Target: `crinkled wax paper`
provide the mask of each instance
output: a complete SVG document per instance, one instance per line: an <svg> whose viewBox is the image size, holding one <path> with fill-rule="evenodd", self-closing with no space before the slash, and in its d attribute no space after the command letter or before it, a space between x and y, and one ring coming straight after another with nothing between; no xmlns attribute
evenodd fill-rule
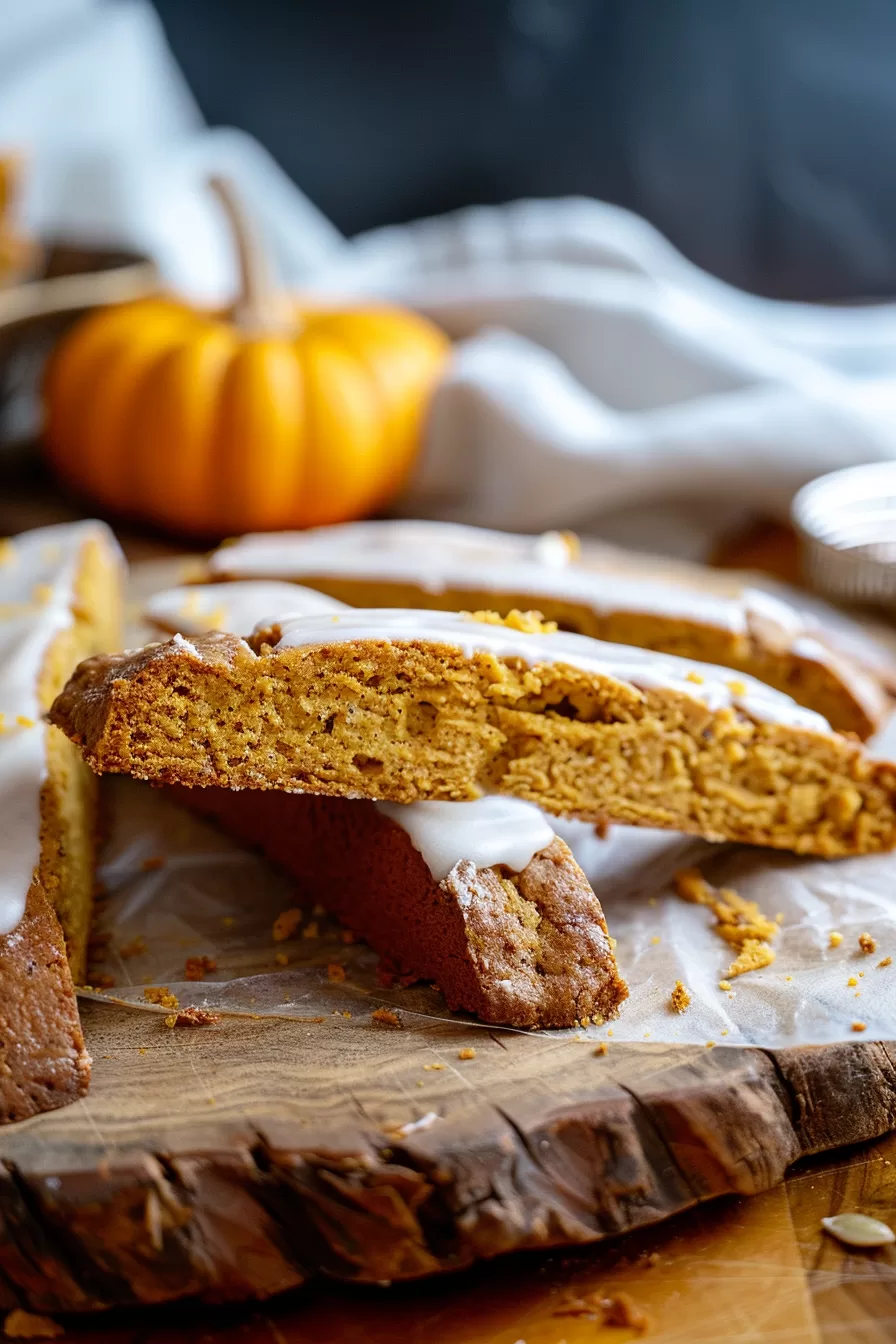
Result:
<svg viewBox="0 0 896 1344"><path fill-rule="evenodd" d="M599 1041L611 1030L614 1041L781 1045L856 1039L852 1023L866 1023L862 1039L896 1038L896 964L882 968L877 963L896 952L896 855L825 862L745 847L714 846L679 835L614 826L603 840L582 823L558 823L600 896L631 995L617 1022L584 1030ZM450 1016L437 990L426 986L385 989L376 980L376 956L362 944L345 945L339 927L324 916L307 913L294 938L276 943L271 932L276 915L297 903L290 881L208 824L171 802L163 791L126 779L103 780L108 832L99 875L107 894L98 929L110 935L101 971L115 978L114 998L143 1006L145 986L169 986L182 1006L305 1019L341 1013L362 1024L379 1005L434 1018ZM731 994L718 989L736 952L712 932L713 918L706 908L684 902L673 893L670 879L677 868L695 863L713 884L732 886L770 916L783 915L773 966L731 980ZM218 964L201 982L184 980L187 957L211 956ZM691 1007L682 1015L670 1011L669 994L678 979L691 991ZM877 941L876 953L867 956L858 946L859 934L868 932ZM877 748L896 750L896 720ZM345 981L330 979L331 964L344 967ZM838 948L829 946L832 929L844 935Z"/></svg>

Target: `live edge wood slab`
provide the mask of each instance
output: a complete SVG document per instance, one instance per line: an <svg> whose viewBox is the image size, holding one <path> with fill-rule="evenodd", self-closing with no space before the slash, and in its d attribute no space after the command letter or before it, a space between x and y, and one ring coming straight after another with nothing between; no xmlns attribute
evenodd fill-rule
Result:
<svg viewBox="0 0 896 1344"><path fill-rule="evenodd" d="M157 1017L88 1002L83 1017L96 1072L86 1101L0 1132L0 1306L52 1313L198 1297L211 1301L266 1297L318 1277L357 1282L399 1281L442 1272L514 1250L585 1244L636 1229L724 1193L755 1194L781 1181L789 1165L802 1156L877 1137L896 1125L896 1044L859 1043L784 1050L613 1045L599 1057L592 1042L500 1032L409 1018L399 1028L329 1018L317 1022L229 1019L209 1028L169 1028ZM400 1128L429 1115L437 1117L402 1137Z"/></svg>

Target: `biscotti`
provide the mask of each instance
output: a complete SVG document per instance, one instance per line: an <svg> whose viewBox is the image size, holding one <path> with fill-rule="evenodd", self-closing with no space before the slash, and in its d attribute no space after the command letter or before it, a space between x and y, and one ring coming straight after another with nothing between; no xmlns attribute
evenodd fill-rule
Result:
<svg viewBox="0 0 896 1344"><path fill-rule="evenodd" d="M245 640L225 633L183 638L125 654L95 658L80 666L53 706L51 718L78 744L91 767L166 783L283 790L411 803L423 799L468 800L488 791L513 794L556 814L650 826L828 856L888 850L896 844L896 766L868 758L858 743L832 732L824 719L765 685L724 669L548 630L532 617L387 610L345 611L323 616L290 618Z"/></svg>
<svg viewBox="0 0 896 1344"><path fill-rule="evenodd" d="M105 525L90 522L40 529L0 543L0 853L0 1081L0 1123L19 1119L83 1096L89 1077L89 1063L80 1029L72 977L83 981L93 892L96 782L66 737L42 719L75 663L93 651L117 646L121 614L122 556Z"/></svg>
<svg viewBox="0 0 896 1344"><path fill-rule="evenodd" d="M836 612L829 627L767 592L748 586L735 595L628 571L610 561L606 548L582 555L572 534L551 533L535 538L443 523L393 521L357 523L299 533L251 534L219 548L209 560L210 578L292 580L359 607L411 607L460 611L490 608L505 616L510 610L535 608L562 628L612 643L629 644L720 665L754 676L822 714L835 729L867 738L879 727L891 704L880 682L881 653L857 625ZM862 666L862 648L878 654Z"/></svg>
<svg viewBox="0 0 896 1344"><path fill-rule="evenodd" d="M450 1009L467 1011L496 1026L562 1027L614 1017L628 990L618 972L599 901L571 853L538 810L516 800L491 798L471 803L419 803L410 807L268 791L210 789L176 789L178 801L216 820L236 838L259 849L296 879L298 893L309 903L320 903L374 948L397 977L432 981L440 988Z"/></svg>

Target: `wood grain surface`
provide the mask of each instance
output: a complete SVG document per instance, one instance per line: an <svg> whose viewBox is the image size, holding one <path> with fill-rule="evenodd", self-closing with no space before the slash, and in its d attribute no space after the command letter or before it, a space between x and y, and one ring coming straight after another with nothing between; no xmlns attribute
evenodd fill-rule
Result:
<svg viewBox="0 0 896 1344"><path fill-rule="evenodd" d="M831 1159L803 1161L784 1184L754 1198L729 1198L706 1204L663 1224L587 1250L510 1256L466 1272L383 1289L335 1287L321 1282L262 1304L219 1307L183 1305L65 1320L70 1344L341 1344L554 1344L622 1344L642 1338L656 1344L890 1344L896 1334L896 1255L893 1248L852 1253L823 1233L820 1220L831 1213L860 1208L896 1224L896 1136ZM580 1300L626 1291L649 1317L647 1333L598 1327L592 1318L565 1314Z"/></svg>

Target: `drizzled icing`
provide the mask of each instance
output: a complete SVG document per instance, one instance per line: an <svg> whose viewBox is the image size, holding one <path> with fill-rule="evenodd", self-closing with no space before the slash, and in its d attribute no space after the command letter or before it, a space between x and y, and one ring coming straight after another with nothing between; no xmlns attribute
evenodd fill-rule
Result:
<svg viewBox="0 0 896 1344"><path fill-rule="evenodd" d="M40 857L40 792L46 773L46 733L37 685L45 658L55 637L73 624L74 589L82 548L87 541L96 540L117 554L117 546L110 531L100 522L88 522L37 529L0 544L0 775L0 935L11 932L22 918L32 877Z"/></svg>
<svg viewBox="0 0 896 1344"><path fill-rule="evenodd" d="M345 604L310 589L277 580L248 581L175 587L153 595L144 606L144 617L150 623L167 631L188 636L217 630L244 636L273 613L287 611L303 615L332 612L345 609Z"/></svg>
<svg viewBox="0 0 896 1344"><path fill-rule="evenodd" d="M658 577L635 576L577 561L563 533L548 532L538 538L448 523L395 520L357 523L298 532L247 535L215 552L208 563L212 574L237 578L332 579L409 584L433 595L451 591L513 593L571 601L586 606L602 617L617 612L660 615L721 629L735 636L747 637L756 618L775 625L789 639L817 634L819 625L781 599L757 588L745 588L737 595L706 591ZM829 653L818 643L807 639L800 656L817 661L829 661Z"/></svg>
<svg viewBox="0 0 896 1344"><path fill-rule="evenodd" d="M405 830L437 881L443 881L462 859L470 860L480 869L502 864L514 872L521 872L535 855L552 843L555 832L545 816L535 805L514 798L490 795L472 801L422 801L406 804L376 801L376 808Z"/></svg>
<svg viewBox="0 0 896 1344"><path fill-rule="evenodd" d="M278 647L307 647L359 641L446 644L460 649L467 658L481 651L502 658L521 658L527 665L562 664L635 686L638 690L668 689L685 695L714 711L730 707L740 709L754 719L822 732L832 731L824 717L797 704L794 700L753 678L716 665L708 665L631 646L616 645L565 632L527 634L504 625L486 624L459 613L396 609L349 609L329 616L284 616L278 620L280 635Z"/></svg>

